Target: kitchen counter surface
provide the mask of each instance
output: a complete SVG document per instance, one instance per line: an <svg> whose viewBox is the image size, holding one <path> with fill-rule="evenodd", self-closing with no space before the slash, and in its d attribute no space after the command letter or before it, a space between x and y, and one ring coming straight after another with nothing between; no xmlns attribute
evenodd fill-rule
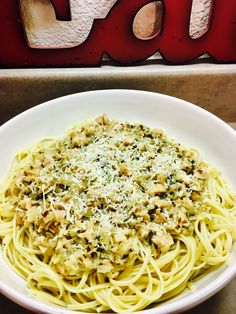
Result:
<svg viewBox="0 0 236 314"><path fill-rule="evenodd" d="M204 108L228 122L236 121L236 64L213 64L204 58L201 62L185 65L167 65L159 63L152 64L152 60L147 60L143 65L139 66L116 67L106 64L99 68L52 68L30 69L0 69L0 124L9 119L13 116L31 107L48 100L62 96L74 93L92 90L104 89L135 89L156 92L177 97L186 100Z"/></svg>

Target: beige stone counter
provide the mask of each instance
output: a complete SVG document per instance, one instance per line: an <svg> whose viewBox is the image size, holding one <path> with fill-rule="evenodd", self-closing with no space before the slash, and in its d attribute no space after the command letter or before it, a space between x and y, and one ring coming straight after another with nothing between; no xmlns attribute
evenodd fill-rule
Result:
<svg viewBox="0 0 236 314"><path fill-rule="evenodd" d="M174 96L187 100L205 108L218 116L227 122L236 121L236 64L225 65L219 64L211 64L206 59L202 59L200 63L182 66L167 66L163 64L161 60L157 61L149 60L142 66L130 67L113 67L110 65L104 65L100 68L71 68L57 69L53 68L41 69L0 69L0 124L4 122L13 116L31 107L47 100L72 93L98 89L110 89L118 88L148 90Z"/></svg>

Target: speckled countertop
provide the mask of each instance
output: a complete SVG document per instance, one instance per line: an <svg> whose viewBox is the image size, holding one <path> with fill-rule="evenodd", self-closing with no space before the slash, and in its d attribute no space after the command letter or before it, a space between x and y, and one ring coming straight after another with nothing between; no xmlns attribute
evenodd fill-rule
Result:
<svg viewBox="0 0 236 314"><path fill-rule="evenodd" d="M116 67L109 64L105 64L100 68L53 68L31 69L0 69L0 124L17 114L35 105L51 99L69 94L91 90L104 89L134 89L152 91L177 97L191 102L204 108L218 116L226 122L232 122L236 121L236 64L211 64L208 59L201 59L201 62L197 62L192 64L175 66L171 65L166 65L160 60L147 60L142 66Z"/></svg>

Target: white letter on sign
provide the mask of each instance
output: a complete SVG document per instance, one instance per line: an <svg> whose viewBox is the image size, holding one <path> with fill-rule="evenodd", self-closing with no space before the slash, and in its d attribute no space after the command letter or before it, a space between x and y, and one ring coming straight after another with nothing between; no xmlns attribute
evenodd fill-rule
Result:
<svg viewBox="0 0 236 314"><path fill-rule="evenodd" d="M80 45L85 41L90 33L94 20L97 19L105 18L117 0L70 0L71 16L72 16L71 21L61 21L57 20L54 8L49 0L20 0L20 6L22 14L22 18L28 43L30 47L35 48L47 49L70 48Z"/></svg>

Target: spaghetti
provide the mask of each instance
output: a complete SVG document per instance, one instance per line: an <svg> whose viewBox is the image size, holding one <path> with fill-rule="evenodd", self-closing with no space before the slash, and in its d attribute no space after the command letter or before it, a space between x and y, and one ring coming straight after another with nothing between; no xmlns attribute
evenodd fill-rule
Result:
<svg viewBox="0 0 236 314"><path fill-rule="evenodd" d="M196 280L227 260L232 249L236 222L236 196L217 170L201 160L198 152L191 148L186 148L166 136L161 130L149 128L141 124L120 123L109 120L105 115L94 120L71 128L62 139L44 139L31 148L18 154L6 179L2 182L0 190L0 237L2 241L3 256L16 273L26 279L30 293L41 300L71 309L87 312L103 312L109 310L120 313L128 313L143 309L153 303L164 301L178 294Z"/></svg>

